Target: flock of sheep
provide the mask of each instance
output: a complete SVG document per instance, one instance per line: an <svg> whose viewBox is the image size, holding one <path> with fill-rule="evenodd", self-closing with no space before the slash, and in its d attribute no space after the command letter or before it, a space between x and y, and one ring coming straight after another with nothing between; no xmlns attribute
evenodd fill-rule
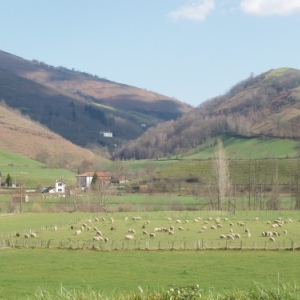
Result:
<svg viewBox="0 0 300 300"><path fill-rule="evenodd" d="M190 219L183 220L166 217L159 223L164 223L164 226L154 227L149 220L145 221L139 216L134 216L130 218L126 217L115 221L113 217L108 218L104 217L94 217L83 222L69 227L71 230L71 235L84 236L87 232L91 232L86 236L94 242L103 242L107 243L113 235L113 231L123 234L123 239L128 240L141 239L142 235L154 239L160 235L165 234L172 236L176 236L177 232L181 232L188 231L190 234L194 229L195 238L199 240L199 235L206 233L208 231L222 231L218 235L214 235L216 238L232 240L244 238L251 238L252 235L250 227L255 225L259 221L258 217L253 219L248 225L243 221L231 221L227 218L215 217L216 218L209 217L205 218L197 217ZM273 221L265 221L265 230L261 232L261 237L266 237L271 242L275 242L276 237L287 234L287 229L284 228L287 223L293 223L291 219L284 220L278 218ZM37 234L31 231L24 234L23 238L37 238ZM53 226L52 231L59 231L58 226ZM16 236L20 237L21 233L16 233ZM257 228L254 236L257 237ZM197 224L190 227L191 223Z"/></svg>

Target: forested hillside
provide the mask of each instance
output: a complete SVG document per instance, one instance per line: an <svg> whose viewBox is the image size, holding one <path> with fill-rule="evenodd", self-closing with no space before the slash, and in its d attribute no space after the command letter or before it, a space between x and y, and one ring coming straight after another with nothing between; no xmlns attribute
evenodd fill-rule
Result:
<svg viewBox="0 0 300 300"><path fill-rule="evenodd" d="M146 129L168 120L178 118L191 109L189 105L172 98L142 89L110 81L106 79L80 71L67 69L61 66L55 67L35 59L31 61L0 51L0 100L5 102L7 106L18 110L25 115L49 128L49 129L76 144L87 148L102 147L113 148L120 145L129 140L135 139L144 133ZM108 138L103 137L99 132L111 132L114 137Z"/></svg>
<svg viewBox="0 0 300 300"><path fill-rule="evenodd" d="M129 143L115 155L119 157L140 159L143 158L155 158L183 153L192 149L218 135L225 133L230 136L255 137L260 136L299 139L300 135L300 71L294 69L283 68L272 70L255 77L251 76L235 85L225 94L206 101L198 107L194 109L177 120L174 120L158 125L154 128L149 129L145 134L136 140Z"/></svg>

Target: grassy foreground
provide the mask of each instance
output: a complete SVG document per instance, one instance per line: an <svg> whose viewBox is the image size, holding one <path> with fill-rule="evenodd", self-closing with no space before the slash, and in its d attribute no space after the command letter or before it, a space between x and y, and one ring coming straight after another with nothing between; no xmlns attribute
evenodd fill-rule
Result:
<svg viewBox="0 0 300 300"><path fill-rule="evenodd" d="M169 289L172 285L181 286L199 285L205 292L212 290L219 293L228 292L237 289L247 290L253 287L255 281L264 284L278 281L278 275L286 282L299 282L300 276L297 266L299 261L299 251L283 251L183 251L120 251L114 252L71 250L32 249L2 249L0 253L1 257L0 264L0 279L1 287L0 294L3 299L32 299L38 290L55 294L63 286L67 291L74 290L86 293L91 291L111 297L131 293L139 293L139 286L143 291L151 292ZM91 299L70 297L65 299Z"/></svg>

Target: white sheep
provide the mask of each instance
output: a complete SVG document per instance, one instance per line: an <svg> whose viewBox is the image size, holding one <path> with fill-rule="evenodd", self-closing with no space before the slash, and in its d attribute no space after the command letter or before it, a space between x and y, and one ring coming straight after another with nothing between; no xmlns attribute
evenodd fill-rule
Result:
<svg viewBox="0 0 300 300"><path fill-rule="evenodd" d="M251 237L251 233L249 232L247 232L247 237L250 238Z"/></svg>
<svg viewBox="0 0 300 300"><path fill-rule="evenodd" d="M75 234L77 235L81 234L82 231L79 229L80 230L76 230Z"/></svg>
<svg viewBox="0 0 300 300"><path fill-rule="evenodd" d="M125 235L125 239L132 240L134 239L134 236L129 234L130 235Z"/></svg>
<svg viewBox="0 0 300 300"><path fill-rule="evenodd" d="M148 235L148 232L145 230L143 230L143 233L144 235Z"/></svg>
<svg viewBox="0 0 300 300"><path fill-rule="evenodd" d="M31 237L36 238L37 237L36 233L33 233L33 231L30 235Z"/></svg>
<svg viewBox="0 0 300 300"><path fill-rule="evenodd" d="M112 223L114 223L114 220L111 216L110 221Z"/></svg>
<svg viewBox="0 0 300 300"><path fill-rule="evenodd" d="M169 235L174 235L174 231L170 230L168 232Z"/></svg>
<svg viewBox="0 0 300 300"><path fill-rule="evenodd" d="M275 242L275 238L273 237L271 237L269 238L270 242Z"/></svg>
<svg viewBox="0 0 300 300"><path fill-rule="evenodd" d="M110 240L109 239L108 237L105 237L104 240L106 243Z"/></svg>
<svg viewBox="0 0 300 300"><path fill-rule="evenodd" d="M54 226L54 231L57 231L58 229L58 227L56 226Z"/></svg>
<svg viewBox="0 0 300 300"><path fill-rule="evenodd" d="M167 220L169 221L173 220L169 217L167 217Z"/></svg>
<svg viewBox="0 0 300 300"><path fill-rule="evenodd" d="M95 241L103 241L103 238L100 236L94 236L93 239Z"/></svg>
<svg viewBox="0 0 300 300"><path fill-rule="evenodd" d="M148 235L152 238L154 238L156 236L155 233L150 233L150 235Z"/></svg>
<svg viewBox="0 0 300 300"><path fill-rule="evenodd" d="M135 230L131 228L129 228L128 231L128 233L135 233Z"/></svg>
<svg viewBox="0 0 300 300"><path fill-rule="evenodd" d="M176 220L176 223L181 223L181 220Z"/></svg>
<svg viewBox="0 0 300 300"><path fill-rule="evenodd" d="M211 225L213 226L209 227L214 230L216 229L216 226Z"/></svg>
<svg viewBox="0 0 300 300"><path fill-rule="evenodd" d="M226 239L226 236L222 234L221 236L220 234L220 239Z"/></svg>
<svg viewBox="0 0 300 300"><path fill-rule="evenodd" d="M182 227L177 228L181 231L184 231L184 228Z"/></svg>
<svg viewBox="0 0 300 300"><path fill-rule="evenodd" d="M96 233L98 236L102 236L102 232L99 230L97 230Z"/></svg>
<svg viewBox="0 0 300 300"><path fill-rule="evenodd" d="M283 233L286 234L287 234L287 230L284 230Z"/></svg>

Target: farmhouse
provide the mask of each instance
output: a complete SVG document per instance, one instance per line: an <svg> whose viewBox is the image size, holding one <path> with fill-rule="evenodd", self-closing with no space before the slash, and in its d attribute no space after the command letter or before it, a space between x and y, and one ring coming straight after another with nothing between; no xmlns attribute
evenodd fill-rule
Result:
<svg viewBox="0 0 300 300"><path fill-rule="evenodd" d="M47 187L41 191L43 192L41 193L57 193L64 194L65 192L65 183L61 181L57 180L56 179L55 186L53 187Z"/></svg>
<svg viewBox="0 0 300 300"><path fill-rule="evenodd" d="M96 174L98 178L102 183L102 185L109 185L112 181L113 180L112 176L110 172L88 172L78 175L77 176L77 185L82 188L87 188L90 186L94 175Z"/></svg>
<svg viewBox="0 0 300 300"><path fill-rule="evenodd" d="M101 131L100 134L101 135L104 137L113 137L113 133L109 131Z"/></svg>

